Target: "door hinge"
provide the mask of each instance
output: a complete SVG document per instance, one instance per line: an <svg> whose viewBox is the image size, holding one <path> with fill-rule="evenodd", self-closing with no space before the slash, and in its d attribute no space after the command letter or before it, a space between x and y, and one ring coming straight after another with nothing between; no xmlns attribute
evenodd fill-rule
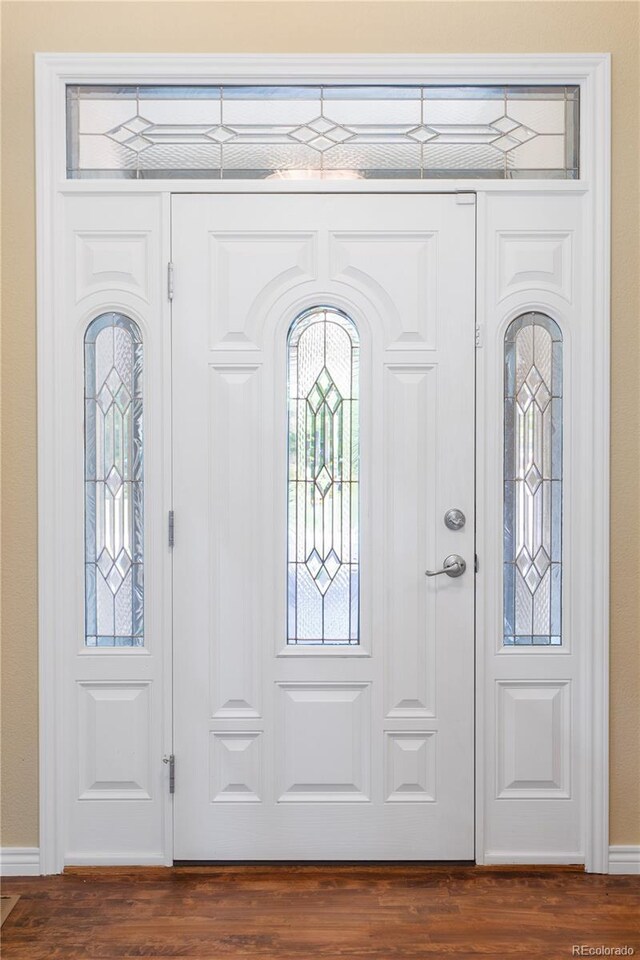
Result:
<svg viewBox="0 0 640 960"><path fill-rule="evenodd" d="M479 559L477 554L474 554L474 572L477 573L479 572Z"/></svg>
<svg viewBox="0 0 640 960"><path fill-rule="evenodd" d="M172 754L163 757L163 763L169 765L169 790L170 794L175 794L175 756Z"/></svg>
<svg viewBox="0 0 640 960"><path fill-rule="evenodd" d="M483 331L483 326L479 324L475 328L475 345L476 349L482 348L484 344Z"/></svg>
<svg viewBox="0 0 640 960"><path fill-rule="evenodd" d="M169 301L173 300L174 292L174 266L172 262L168 262L167 269L167 293Z"/></svg>
<svg viewBox="0 0 640 960"><path fill-rule="evenodd" d="M175 526L174 511L170 510L168 514L168 544L170 548L174 548L175 538Z"/></svg>

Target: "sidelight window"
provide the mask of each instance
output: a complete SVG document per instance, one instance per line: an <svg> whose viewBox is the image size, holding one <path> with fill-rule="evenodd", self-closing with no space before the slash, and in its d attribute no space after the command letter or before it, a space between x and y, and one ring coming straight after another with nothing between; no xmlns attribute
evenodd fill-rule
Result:
<svg viewBox="0 0 640 960"><path fill-rule="evenodd" d="M85 644L94 647L138 647L144 645L143 616L143 414L142 379L143 345L139 328L130 318L111 311L100 315L89 324L85 338Z"/></svg>
<svg viewBox="0 0 640 960"><path fill-rule="evenodd" d="M288 644L359 644L359 339L355 325L346 315L332 308L315 308L302 314L291 327L288 343Z"/></svg>
<svg viewBox="0 0 640 960"><path fill-rule="evenodd" d="M560 328L549 316L531 311L517 318L507 328L505 340L504 451L504 645L560 645L562 641L562 469L563 415L562 411L563 343Z"/></svg>

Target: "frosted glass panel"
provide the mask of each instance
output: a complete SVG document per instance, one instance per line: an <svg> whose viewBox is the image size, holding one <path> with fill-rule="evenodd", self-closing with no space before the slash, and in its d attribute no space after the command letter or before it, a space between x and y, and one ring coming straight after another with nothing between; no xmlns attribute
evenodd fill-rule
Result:
<svg viewBox="0 0 640 960"><path fill-rule="evenodd" d="M85 642L87 646L130 647L144 645L143 618L143 472L142 343L139 329L133 321L119 313L105 313L93 320L85 334Z"/></svg>
<svg viewBox="0 0 640 960"><path fill-rule="evenodd" d="M545 315L533 312L516 318L507 329L505 343L504 486L504 645L560 645L562 641L561 612L562 562L562 336L558 325Z"/></svg>
<svg viewBox="0 0 640 960"><path fill-rule="evenodd" d="M578 177L578 87L464 86L207 86L191 87L67 85L68 177L73 178L112 177L137 178L263 178L286 179L468 177L510 178L535 177L569 179Z"/></svg>
<svg viewBox="0 0 640 960"><path fill-rule="evenodd" d="M314 308L297 319L290 330L288 348L288 644L358 644L359 636L359 338L353 322L340 312L327 308Z"/></svg>

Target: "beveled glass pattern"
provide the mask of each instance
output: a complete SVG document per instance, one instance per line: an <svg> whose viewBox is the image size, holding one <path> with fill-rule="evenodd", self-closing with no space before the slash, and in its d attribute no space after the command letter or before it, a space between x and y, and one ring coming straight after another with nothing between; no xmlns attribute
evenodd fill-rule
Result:
<svg viewBox="0 0 640 960"><path fill-rule="evenodd" d="M287 638L289 644L359 644L359 339L354 323L339 311L328 308L315 308L300 315L291 328L288 344L288 623Z"/></svg>
<svg viewBox="0 0 640 960"><path fill-rule="evenodd" d="M354 178L576 178L578 174L578 146L579 88L575 86L329 86L67 86L68 177L309 179Z"/></svg>
<svg viewBox="0 0 640 960"><path fill-rule="evenodd" d="M516 318L508 327L505 339L504 466L504 645L560 645L562 641L562 448L563 417L562 408L563 345L561 332L556 322L542 313L532 312Z"/></svg>
<svg viewBox="0 0 640 960"><path fill-rule="evenodd" d="M143 349L140 331L133 321L118 313L105 313L94 319L87 328L85 339L85 644L94 647L138 647L144 645L143 548L143 417L142 374Z"/></svg>

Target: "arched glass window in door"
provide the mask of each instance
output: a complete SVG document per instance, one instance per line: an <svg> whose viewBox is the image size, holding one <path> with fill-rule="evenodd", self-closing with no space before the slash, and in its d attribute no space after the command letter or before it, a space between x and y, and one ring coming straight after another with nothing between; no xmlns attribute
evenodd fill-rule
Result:
<svg viewBox="0 0 640 960"><path fill-rule="evenodd" d="M96 317L88 326L85 336L85 640L86 646L115 647L138 647L144 645L143 598L143 413L142 378L143 344L139 328L131 319L119 313L109 312Z"/></svg>
<svg viewBox="0 0 640 960"><path fill-rule="evenodd" d="M562 403L563 349L562 334L556 322L542 313L530 312L517 317L509 326L505 336L504 457L504 645L560 645L562 641L562 465L563 419Z"/></svg>
<svg viewBox="0 0 640 960"><path fill-rule="evenodd" d="M359 644L359 338L355 324L337 309L318 307L304 312L292 325L288 341L288 619L287 640L289 644Z"/></svg>

